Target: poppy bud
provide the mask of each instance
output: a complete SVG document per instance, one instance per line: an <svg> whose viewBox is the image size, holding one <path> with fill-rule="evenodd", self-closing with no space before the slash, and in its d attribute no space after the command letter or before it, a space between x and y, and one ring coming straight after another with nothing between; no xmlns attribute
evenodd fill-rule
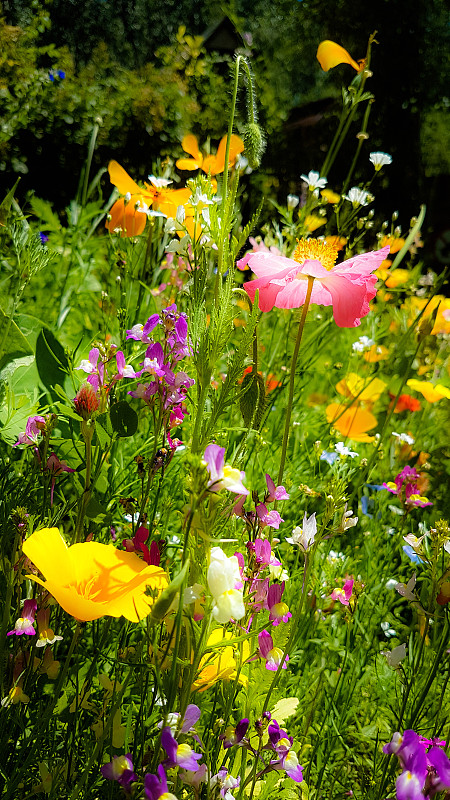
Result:
<svg viewBox="0 0 450 800"><path fill-rule="evenodd" d="M259 167L261 159L265 149L266 143L264 135L260 126L255 122L249 122L245 127L243 137L245 148L244 153L251 168L255 169Z"/></svg>

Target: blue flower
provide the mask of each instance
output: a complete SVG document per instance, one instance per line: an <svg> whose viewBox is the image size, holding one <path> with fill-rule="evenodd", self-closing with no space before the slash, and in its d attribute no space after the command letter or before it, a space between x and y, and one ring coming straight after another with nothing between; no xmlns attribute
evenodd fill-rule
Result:
<svg viewBox="0 0 450 800"><path fill-rule="evenodd" d="M422 560L417 554L411 545L404 545L402 548L405 553L410 559L412 563L417 564L422 564L423 562Z"/></svg>
<svg viewBox="0 0 450 800"><path fill-rule="evenodd" d="M320 460L325 461L332 466L339 457L338 453L333 452L323 451L320 456Z"/></svg>

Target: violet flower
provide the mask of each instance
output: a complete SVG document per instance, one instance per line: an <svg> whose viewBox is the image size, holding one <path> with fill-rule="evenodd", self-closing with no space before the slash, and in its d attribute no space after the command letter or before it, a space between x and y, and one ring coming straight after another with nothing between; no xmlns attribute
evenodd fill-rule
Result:
<svg viewBox="0 0 450 800"><path fill-rule="evenodd" d="M161 736L161 743L168 755L168 765L173 766L177 765L189 771L196 771L198 767L197 761L201 759L202 755L194 752L188 744L178 744L172 734L170 727L166 726L162 731Z"/></svg>
<svg viewBox="0 0 450 800"><path fill-rule="evenodd" d="M45 417L41 415L35 415L28 418L26 425L25 432L20 434L17 442L13 445L16 446L23 444L27 445L30 444L36 444L40 435L44 430L49 417L50 416Z"/></svg>
<svg viewBox="0 0 450 800"><path fill-rule="evenodd" d="M249 720L246 718L242 718L235 727L229 725L221 737L224 750L240 743L246 734L249 724Z"/></svg>
<svg viewBox="0 0 450 800"><path fill-rule="evenodd" d="M101 767L100 771L104 778L117 781L128 795L131 791L131 784L137 780L137 776L134 772L133 765L131 758L131 752L130 754L113 757L111 762Z"/></svg>
<svg viewBox="0 0 450 800"><path fill-rule="evenodd" d="M267 506L262 503L256 506L256 513L259 519L260 523L260 528L264 528L266 525L278 530L280 525L284 521L278 511L274 510L268 511Z"/></svg>
<svg viewBox="0 0 450 800"><path fill-rule="evenodd" d="M176 796L169 792L167 782L165 771L162 765L159 765L157 771L157 775L153 774L146 774L144 780L144 791L146 800L158 800L162 797L166 800L177 800Z"/></svg>

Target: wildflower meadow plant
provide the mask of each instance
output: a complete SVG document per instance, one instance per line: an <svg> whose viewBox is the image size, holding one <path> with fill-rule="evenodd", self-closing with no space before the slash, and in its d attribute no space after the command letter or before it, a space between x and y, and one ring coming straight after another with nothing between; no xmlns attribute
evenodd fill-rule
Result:
<svg viewBox="0 0 450 800"><path fill-rule="evenodd" d="M322 164L304 163L295 194L270 206L271 221L258 228L261 209L246 221L248 170L258 170L264 147L251 64L240 51L232 65L229 131L201 148L196 132L186 131L169 159L148 166L149 175L132 177L114 159L104 166L108 204L96 198L101 178L90 180L94 133L80 193L68 211L66 228L43 200L41 220L21 211L12 191L1 205L0 247L7 270L0 337L1 540L0 775L4 800L43 794L62 799L123 797L152 800L234 800L356 797L407 800L448 796L450 539L448 491L449 314L437 275L421 284L417 248L425 209L402 231L393 212L391 231L377 200L376 182L393 161L390 155L367 146L374 35L358 62L338 42L322 41L316 54L323 71L338 68L350 78L335 135ZM333 169L352 145L355 152L342 181ZM342 146L355 121L361 129L353 143Z"/></svg>

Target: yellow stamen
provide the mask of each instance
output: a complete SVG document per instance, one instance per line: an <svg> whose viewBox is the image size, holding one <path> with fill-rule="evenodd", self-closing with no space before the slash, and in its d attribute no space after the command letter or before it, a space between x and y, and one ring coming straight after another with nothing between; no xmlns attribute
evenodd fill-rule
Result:
<svg viewBox="0 0 450 800"><path fill-rule="evenodd" d="M338 247L333 243L329 243L316 239L302 239L297 241L297 246L293 255L294 260L301 264L308 260L317 260L328 270L332 269L336 261L338 254Z"/></svg>

